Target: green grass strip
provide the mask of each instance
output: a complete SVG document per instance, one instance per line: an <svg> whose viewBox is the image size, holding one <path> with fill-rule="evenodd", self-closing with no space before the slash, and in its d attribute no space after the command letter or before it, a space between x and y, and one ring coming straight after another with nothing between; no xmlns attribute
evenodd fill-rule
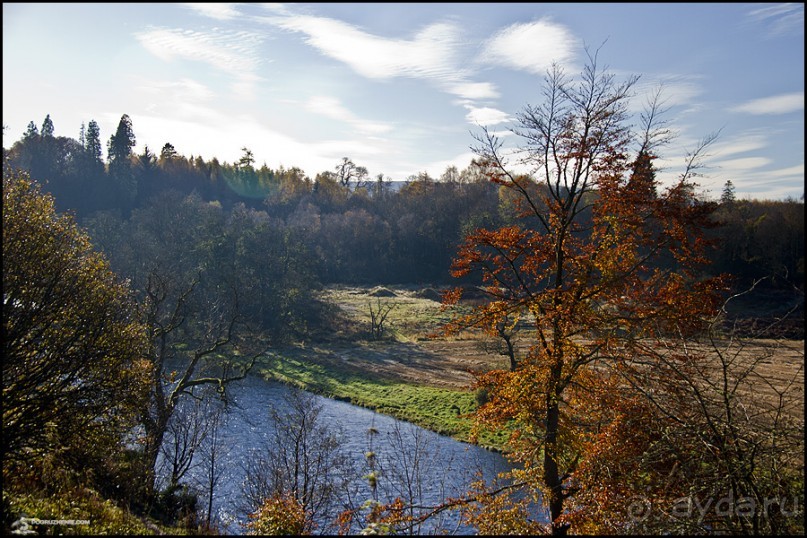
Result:
<svg viewBox="0 0 807 538"><path fill-rule="evenodd" d="M345 369L336 368L325 364L275 354L258 366L258 373L267 379L275 380L302 388L308 391L370 409L419 426L464 442L469 442L473 419L468 416L476 410L478 404L472 392L452 390L395 382L368 374L358 375ZM482 432L478 441L479 445L492 450L501 450L505 443L506 434Z"/></svg>

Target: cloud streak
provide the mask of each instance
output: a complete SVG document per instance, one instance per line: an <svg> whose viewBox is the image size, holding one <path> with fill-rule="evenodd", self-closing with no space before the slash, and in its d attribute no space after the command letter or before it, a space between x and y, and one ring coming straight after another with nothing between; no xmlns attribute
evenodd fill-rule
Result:
<svg viewBox="0 0 807 538"><path fill-rule="evenodd" d="M804 109L804 92L797 92L752 100L730 109L735 112L749 113L755 115L773 115L784 114Z"/></svg>
<svg viewBox="0 0 807 538"><path fill-rule="evenodd" d="M755 21L769 25L769 32L774 36L782 35L792 33L790 32L803 34L804 28L804 5L800 3L778 3L776 4L768 4L748 12L748 17Z"/></svg>
<svg viewBox="0 0 807 538"><path fill-rule="evenodd" d="M220 20L231 20L241 16L237 9L238 4L234 3L183 3L182 5L196 12L201 15Z"/></svg>

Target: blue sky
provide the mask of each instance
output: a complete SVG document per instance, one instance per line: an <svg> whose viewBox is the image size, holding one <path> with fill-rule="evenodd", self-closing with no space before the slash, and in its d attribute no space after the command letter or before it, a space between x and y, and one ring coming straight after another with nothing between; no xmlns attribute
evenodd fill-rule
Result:
<svg viewBox="0 0 807 538"><path fill-rule="evenodd" d="M732 181L740 198L801 198L804 192L804 5L760 3L629 3L555 4L534 3L268 4L25 4L3 3L3 146L7 147L20 138L31 120L39 126L49 113L57 135L77 138L82 123L97 120L105 144L124 112L131 117L139 153L145 144L156 153L168 141L179 153L234 162L248 146L259 164L301 168L311 175L334 168L343 156L368 169L370 175L400 180L423 170L438 178L448 166L467 167L480 124L504 134L526 104L540 104L542 78L553 61L573 76L585 63L585 47L600 48L599 60L618 76L640 75L632 110L639 111L650 93L662 83L669 108L666 118L677 135L658 161L662 182L669 182L681 169L685 156L704 136L721 131L698 181L706 194L717 199L726 180ZM503 137L508 144L518 143L514 136Z"/></svg>

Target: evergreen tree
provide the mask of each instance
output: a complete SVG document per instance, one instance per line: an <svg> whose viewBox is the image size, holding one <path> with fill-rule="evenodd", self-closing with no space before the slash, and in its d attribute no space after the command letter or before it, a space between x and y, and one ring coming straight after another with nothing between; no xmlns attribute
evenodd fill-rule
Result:
<svg viewBox="0 0 807 538"><path fill-rule="evenodd" d="M720 200L721 204L728 205L735 201L735 189L733 184L731 180L727 180L724 186Z"/></svg>
<svg viewBox="0 0 807 538"><path fill-rule="evenodd" d="M95 120L90 120L87 127L84 146L87 154L91 156L95 162L102 164L102 147L100 137L100 128Z"/></svg>
<svg viewBox="0 0 807 538"><path fill-rule="evenodd" d="M125 113L121 118L115 134L111 136L108 145L108 153L109 173L113 183L114 194L113 203L119 207L128 210L137 193L137 185L133 174L131 160L132 150L136 143L136 139L133 131L130 117Z"/></svg>
<svg viewBox="0 0 807 538"><path fill-rule="evenodd" d="M41 138L54 137L54 126L49 114L48 114L43 122L41 133Z"/></svg>
<svg viewBox="0 0 807 538"><path fill-rule="evenodd" d="M33 121L30 121L28 125L27 129L23 137L23 141L28 141L39 138L39 134L38 129L36 125Z"/></svg>

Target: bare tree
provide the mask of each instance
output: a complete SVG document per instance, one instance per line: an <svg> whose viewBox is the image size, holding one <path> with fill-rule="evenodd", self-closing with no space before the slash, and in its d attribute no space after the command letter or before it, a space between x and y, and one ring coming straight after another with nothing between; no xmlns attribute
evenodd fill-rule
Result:
<svg viewBox="0 0 807 538"><path fill-rule="evenodd" d="M723 329L717 317L705 336L698 339L680 338L646 352L653 360L639 360L615 373L650 404L657 417L656 423L665 424L641 458L646 462L668 462L664 479L668 496L656 498L650 517L642 521L638 531L657 532L752 534L803 534L804 426L804 347L795 342L740 337L734 328ZM795 364L789 373L782 367L789 360ZM728 508L719 506L722 499ZM783 323L781 318L770 323Z"/></svg>
<svg viewBox="0 0 807 538"><path fill-rule="evenodd" d="M209 531L218 522L214 515L214 501L216 496L215 492L225 475L226 471L227 457L230 451L225 444L222 429L228 418L227 410L222 406L217 406L209 417L209 428L206 440L201 447L204 470L202 477L202 489L206 497L205 521L204 525Z"/></svg>
<svg viewBox="0 0 807 538"><path fill-rule="evenodd" d="M165 275L153 270L148 276L144 314L150 337L148 355L152 362L152 394L148 406L141 411L141 422L144 428L144 452L148 489L153 488L155 466L173 415L182 399L186 397L198 397L205 387L212 386L220 397L226 398L226 386L233 382L244 378L264 351L261 339L244 325L238 306L238 291L232 288L229 297L212 298L206 307L194 306L194 312L205 312L205 318L195 320L193 327L189 327L187 321L192 314L189 308L199 277L182 287ZM247 355L247 360L222 359L224 352L234 357Z"/></svg>
<svg viewBox="0 0 807 538"><path fill-rule="evenodd" d="M377 298L375 307L370 301L368 304L371 326L371 334L373 339L379 340L383 337L385 329L384 324L392 310L399 306L395 303L386 302L382 303L381 299Z"/></svg>
<svg viewBox="0 0 807 538"><path fill-rule="evenodd" d="M317 529L325 533L334 528L336 518L341 510L340 499L356 476L353 460L343 447L344 442L340 432L331 430L324 424L321 416L322 406L317 403L314 396L296 388L290 388L279 406L273 406L269 412L269 422L274 433L263 448L257 451L247 464L245 482L243 487L244 501L243 512L250 513L256 512L266 499L276 496L291 496L300 504L308 515L307 530Z"/></svg>
<svg viewBox="0 0 807 538"><path fill-rule="evenodd" d="M341 162L335 167L337 178L340 184L345 187L348 187L351 181L355 181L358 187L367 178L368 174L366 167L362 166L357 166L352 160L347 157L343 157Z"/></svg>

